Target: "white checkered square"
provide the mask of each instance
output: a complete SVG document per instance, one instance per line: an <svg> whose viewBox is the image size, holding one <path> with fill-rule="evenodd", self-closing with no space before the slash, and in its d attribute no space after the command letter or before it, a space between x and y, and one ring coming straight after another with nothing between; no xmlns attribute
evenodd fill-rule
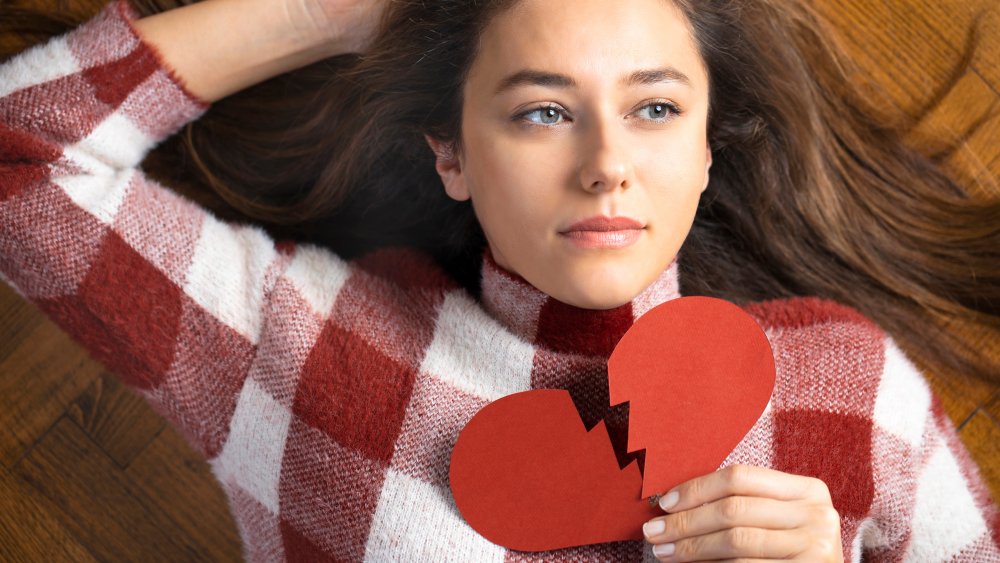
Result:
<svg viewBox="0 0 1000 563"><path fill-rule="evenodd" d="M488 541L468 526L460 514L449 491L391 469L387 473L369 535L365 553L365 562L397 561L476 562L504 561L504 549Z"/></svg>
<svg viewBox="0 0 1000 563"><path fill-rule="evenodd" d="M134 122L121 112L114 112L109 115L85 138L75 146L82 151L92 154L108 165L118 168L128 168L138 166L151 148L158 142L141 130Z"/></svg>
<svg viewBox="0 0 1000 563"><path fill-rule="evenodd" d="M36 46L18 55L14 60L0 68L0 98L26 88L75 74L81 70L69 46L65 37L59 37L46 44Z"/></svg>
<svg viewBox="0 0 1000 563"><path fill-rule="evenodd" d="M931 392L925 380L891 339L886 339L884 371L878 392L874 412L874 421L887 431L901 437L913 447L918 447L922 441L931 403Z"/></svg>
<svg viewBox="0 0 1000 563"><path fill-rule="evenodd" d="M312 246L304 245L297 248L294 259L286 272L285 276L315 312L324 319L328 318L329 314L338 295L351 273L350 267L339 257L326 250Z"/></svg>
<svg viewBox="0 0 1000 563"><path fill-rule="evenodd" d="M53 182L61 188L73 202L106 225L112 224L135 174L135 170L126 170L114 172L106 169L103 173L94 175L88 174L54 177Z"/></svg>
<svg viewBox="0 0 1000 563"><path fill-rule="evenodd" d="M532 345L518 338L489 317L463 292L455 291L446 296L439 313L433 340L421 365L421 372L434 376L474 395L491 401L513 393L530 389L534 349Z"/></svg>
<svg viewBox="0 0 1000 563"><path fill-rule="evenodd" d="M191 265L187 273L184 291L214 316L256 345L259 341L265 284L268 267L278 257L272 242L262 230L249 227L234 227L206 215Z"/></svg>
<svg viewBox="0 0 1000 563"><path fill-rule="evenodd" d="M912 528L911 540L905 561L941 561L948 560L987 531L986 525L967 486L959 466L952 453L942 442L932 456L920 477L917 489Z"/></svg>
<svg viewBox="0 0 1000 563"><path fill-rule="evenodd" d="M247 378L239 397L234 415L231 422L229 435L220 454L210 462L215 473L221 480L237 484L274 514L278 514L279 508L278 485L281 471L283 454L291 418L290 411L275 400L251 378Z"/></svg>

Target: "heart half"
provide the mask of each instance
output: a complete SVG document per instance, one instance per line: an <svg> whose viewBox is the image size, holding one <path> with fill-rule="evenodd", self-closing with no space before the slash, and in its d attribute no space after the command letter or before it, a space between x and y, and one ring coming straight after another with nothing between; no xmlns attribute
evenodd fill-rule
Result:
<svg viewBox="0 0 1000 563"><path fill-rule="evenodd" d="M661 304L640 317L618 343L608 362L611 405L629 402L629 451L646 449L645 474L640 475L636 461L620 469L603 421L587 431L567 391L547 389L520 392L492 402L479 411L463 429L453 449L450 468L450 485L459 511L473 529L495 544L521 551L541 551L613 541L642 539L641 524L662 513L646 499L718 467L761 415L773 390L775 375L773 354L763 330L739 307L723 300L704 297L684 297Z"/></svg>

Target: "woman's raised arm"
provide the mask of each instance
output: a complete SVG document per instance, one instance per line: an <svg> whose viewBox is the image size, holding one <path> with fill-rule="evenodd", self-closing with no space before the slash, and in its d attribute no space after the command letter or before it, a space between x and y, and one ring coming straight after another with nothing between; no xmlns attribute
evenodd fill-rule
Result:
<svg viewBox="0 0 1000 563"><path fill-rule="evenodd" d="M353 269L330 252L278 245L258 228L225 223L148 178L138 167L150 149L207 110L205 101L185 88L176 71L163 61L167 56L184 58L170 43L184 40L182 31L171 40L173 26L186 21L201 34L211 34L197 15L149 31L150 37L159 35L163 53L136 32L137 14L125 0L116 0L90 21L71 32L25 52L0 65L0 278L11 284L179 428L206 457L216 456L225 438L237 394L249 372L272 310L268 298L281 283L313 299L304 299L314 310L328 308L337 292L335 280L345 279ZM203 5L231 7L244 1L217 0ZM210 98L239 86L232 80L226 87L203 95ZM224 13L204 16L219 26ZM247 82L252 73L236 73Z"/></svg>
<svg viewBox="0 0 1000 563"><path fill-rule="evenodd" d="M157 50L191 92L202 100L213 102L259 82L334 55L362 50L369 42L384 7L384 0L208 0L138 20L134 25L140 36Z"/></svg>

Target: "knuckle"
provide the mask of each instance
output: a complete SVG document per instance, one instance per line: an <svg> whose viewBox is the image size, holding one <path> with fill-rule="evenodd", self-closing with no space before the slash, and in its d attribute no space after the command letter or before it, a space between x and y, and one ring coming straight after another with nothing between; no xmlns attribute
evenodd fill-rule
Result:
<svg viewBox="0 0 1000 563"><path fill-rule="evenodd" d="M823 480L816 478L810 478L810 491L815 497L824 501L830 501L832 497L831 496L828 485Z"/></svg>
<svg viewBox="0 0 1000 563"><path fill-rule="evenodd" d="M736 497L730 497L723 500L719 505L719 512L722 519L725 523L730 524L738 522L747 513L747 504L744 498Z"/></svg>
<svg viewBox="0 0 1000 563"><path fill-rule="evenodd" d="M673 556L674 560L687 561L697 560L702 551L704 540L700 537L686 539L675 543L675 552Z"/></svg>
<svg viewBox="0 0 1000 563"><path fill-rule="evenodd" d="M751 469L749 466L741 464L736 464L727 468L724 475L725 484L732 490L739 488L740 486L749 481Z"/></svg>
<svg viewBox="0 0 1000 563"><path fill-rule="evenodd" d="M820 506L813 509L812 519L821 530L826 533L831 534L835 531L839 533L840 523L839 513L831 506Z"/></svg>
<svg viewBox="0 0 1000 563"><path fill-rule="evenodd" d="M705 485L703 479L696 479L685 485L681 491L681 498L688 499L700 499L704 498L706 491Z"/></svg>
<svg viewBox="0 0 1000 563"><path fill-rule="evenodd" d="M740 527L728 529L725 535L725 541L729 548L736 554L754 555L757 553L757 549L759 542L759 538L753 529Z"/></svg>
<svg viewBox="0 0 1000 563"><path fill-rule="evenodd" d="M839 538L822 537L816 539L809 549L810 557L817 560L829 560L841 553L841 546L839 542Z"/></svg>
<svg viewBox="0 0 1000 563"><path fill-rule="evenodd" d="M837 543L830 538L822 538L817 540L815 548L819 555L826 556L835 553L838 547Z"/></svg>
<svg viewBox="0 0 1000 563"><path fill-rule="evenodd" d="M685 512L674 515L670 518L668 526L668 531L674 532L671 535L672 537L685 538L691 535L692 524L689 514Z"/></svg>

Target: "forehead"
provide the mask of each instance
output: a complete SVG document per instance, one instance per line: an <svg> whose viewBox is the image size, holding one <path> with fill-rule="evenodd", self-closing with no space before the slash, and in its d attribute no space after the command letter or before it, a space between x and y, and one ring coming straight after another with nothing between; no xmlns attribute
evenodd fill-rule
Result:
<svg viewBox="0 0 1000 563"><path fill-rule="evenodd" d="M669 67L676 68L691 78L692 86L704 86L708 79L686 18L670 0L522 0L513 7L499 14L487 26L482 34L478 56L470 71L469 81L490 81L526 69L563 73L585 83L588 79L608 82L638 69Z"/></svg>

